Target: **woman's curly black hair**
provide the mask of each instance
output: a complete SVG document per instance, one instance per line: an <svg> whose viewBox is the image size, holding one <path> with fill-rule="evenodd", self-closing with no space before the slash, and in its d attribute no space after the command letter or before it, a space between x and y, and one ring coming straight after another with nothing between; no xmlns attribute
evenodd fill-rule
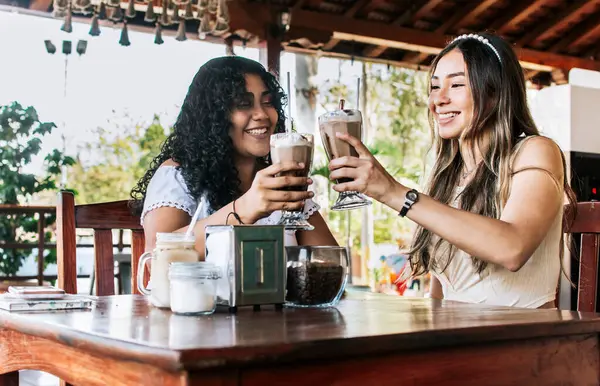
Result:
<svg viewBox="0 0 600 386"><path fill-rule="evenodd" d="M234 162L234 149L230 135L232 111L246 90L245 74L258 74L272 95L272 103L278 114L278 119L275 132L283 132L285 128L284 106L287 102L287 98L276 77L270 73L258 62L237 56L228 56L213 59L204 64L198 71L190 85L172 132L161 146L161 151L150 164L149 168L131 192L130 207L135 214L141 214L149 182L162 163L170 159L177 162L189 192L196 200L205 195L210 205L211 212L219 209L240 196L240 180ZM268 158L262 162L270 163Z"/></svg>

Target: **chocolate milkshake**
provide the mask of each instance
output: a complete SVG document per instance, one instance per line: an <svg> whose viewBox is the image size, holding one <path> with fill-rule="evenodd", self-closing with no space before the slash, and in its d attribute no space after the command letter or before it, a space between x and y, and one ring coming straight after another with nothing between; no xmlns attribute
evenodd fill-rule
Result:
<svg viewBox="0 0 600 386"><path fill-rule="evenodd" d="M337 158L346 156L357 157L359 156L355 148L345 141L337 138L336 132L346 133L362 141L362 115L359 110L349 109L344 109L344 100L342 99L337 110L323 114L318 118L320 135L329 161ZM359 192L351 191L345 191L340 193L337 200L331 208L333 210L347 210L359 208L364 206L371 205L371 201ZM337 184L347 183L353 180L346 177L336 180Z"/></svg>
<svg viewBox="0 0 600 386"><path fill-rule="evenodd" d="M314 137L310 134L302 134L291 132L286 133L281 133L272 135L270 141L272 163L278 163L292 161L299 163L303 163L305 167L300 170L296 170L283 172L278 176L308 177L312 164L314 149ZM278 225L282 225L289 230L313 230L314 228L307 220L303 211L287 211L283 210ZM281 189L288 191L304 191L308 190L308 185L302 186L289 186Z"/></svg>
<svg viewBox="0 0 600 386"><path fill-rule="evenodd" d="M280 174L282 176L307 177L311 168L314 148L314 141L312 135L295 133L282 133L271 136L271 157L273 163L278 163L292 161L300 163L304 163L305 167L301 170L287 171ZM284 188L283 190L296 191L307 191L308 185L303 186L292 186Z"/></svg>
<svg viewBox="0 0 600 386"><path fill-rule="evenodd" d="M333 112L325 114L319 117L319 130L326 153L329 160L346 156L358 157L356 150L346 142L336 137L336 132L347 133L361 140L362 128L362 116L359 110L337 110ZM342 183L352 181L345 178L335 182Z"/></svg>

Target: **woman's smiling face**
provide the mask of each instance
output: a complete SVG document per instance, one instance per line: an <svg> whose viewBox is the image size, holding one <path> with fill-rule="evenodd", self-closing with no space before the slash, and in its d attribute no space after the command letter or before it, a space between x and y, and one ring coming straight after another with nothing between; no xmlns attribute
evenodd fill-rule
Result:
<svg viewBox="0 0 600 386"><path fill-rule="evenodd" d="M235 101L235 105L232 111L230 136L232 140L235 151L242 157L252 157L256 158L266 156L270 150L270 136L274 133L278 120L278 115L277 111L273 105L273 96L264 83L260 76L253 74L245 74L246 86L246 92L240 100Z"/></svg>
<svg viewBox="0 0 600 386"><path fill-rule="evenodd" d="M473 98L468 79L468 71L462 54L458 49L454 49L440 59L437 64L431 80L431 88L429 98L429 108L436 123L439 135L445 139L459 138L463 131L468 128L473 116Z"/></svg>

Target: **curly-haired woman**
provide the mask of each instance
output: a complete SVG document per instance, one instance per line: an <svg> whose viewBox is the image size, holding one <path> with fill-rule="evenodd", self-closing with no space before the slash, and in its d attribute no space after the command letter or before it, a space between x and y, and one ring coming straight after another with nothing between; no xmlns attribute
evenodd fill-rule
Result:
<svg viewBox="0 0 600 386"><path fill-rule="evenodd" d="M315 229L311 231L286 232L285 245L338 245L318 211L318 205L311 200L312 192L279 190L286 186L300 186L313 183L310 178L292 177L275 177L282 171L301 169L302 165L294 163L271 164L269 157L271 134L284 131L285 118L283 108L287 99L276 78L255 61L235 56L212 59L202 66L192 81L173 130L163 145L160 153L152 162L149 169L131 192L133 208L140 214L145 233L147 250L153 249L157 232L185 231L198 205L202 205L200 219L195 225L196 250L204 256L204 228L208 225L224 225L230 212L236 212L243 224L277 224L283 210L303 210ZM236 220L230 215L229 224Z"/></svg>

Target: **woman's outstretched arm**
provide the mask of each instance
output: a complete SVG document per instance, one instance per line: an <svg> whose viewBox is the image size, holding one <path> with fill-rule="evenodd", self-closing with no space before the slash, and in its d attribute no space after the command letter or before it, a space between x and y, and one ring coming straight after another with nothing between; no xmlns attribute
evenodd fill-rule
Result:
<svg viewBox="0 0 600 386"><path fill-rule="evenodd" d="M495 219L457 209L433 199L424 194L419 194L419 201L407 212L407 217L465 252L488 262L500 265L512 271L517 271L524 265L544 238L562 207L563 199L563 168L560 150L550 139L539 137L530 140L524 145L513 166L515 171L524 170L513 175L511 191L500 219ZM362 192L398 211L403 207L406 193L409 189L396 181L383 168L360 141L347 135L341 135L359 152L360 158L346 157L334 160L330 163L331 179L352 178L352 182L333 186L336 191L354 190Z"/></svg>

